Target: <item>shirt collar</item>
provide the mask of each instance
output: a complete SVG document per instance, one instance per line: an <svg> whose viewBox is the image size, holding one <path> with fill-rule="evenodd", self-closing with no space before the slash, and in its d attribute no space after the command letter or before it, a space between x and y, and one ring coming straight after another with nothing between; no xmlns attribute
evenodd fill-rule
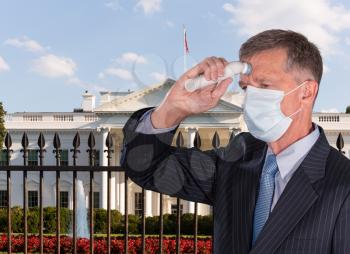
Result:
<svg viewBox="0 0 350 254"><path fill-rule="evenodd" d="M320 133L317 125L313 124L314 129L311 133L299 140L289 146L276 156L276 159L280 175L282 179L294 172L299 166L319 137ZM266 156L273 153L270 147L268 148Z"/></svg>

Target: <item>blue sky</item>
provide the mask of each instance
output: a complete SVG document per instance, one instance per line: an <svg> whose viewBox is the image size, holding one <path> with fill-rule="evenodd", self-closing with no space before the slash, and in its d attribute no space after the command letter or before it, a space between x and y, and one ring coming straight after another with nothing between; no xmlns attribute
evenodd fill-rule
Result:
<svg viewBox="0 0 350 254"><path fill-rule="evenodd" d="M191 1L181 0L136 0L42 1L34 0L30 1L2 0L0 6L0 98L8 112L29 111L69 111L80 106L82 93L87 90L97 95L100 90L121 91L141 89L162 79L166 76L178 77L183 69L183 24L187 26L188 40L190 50L189 65L209 56L222 56L230 60L236 60L239 47L248 37L260 31L271 28L292 29L303 33L319 46L324 58L325 70L315 111L336 111L343 112L350 103L350 85L348 75L350 71L350 1L302 0L258 0L254 1L242 0ZM229 88L235 90L236 85ZM135 76L139 81L135 83Z"/></svg>

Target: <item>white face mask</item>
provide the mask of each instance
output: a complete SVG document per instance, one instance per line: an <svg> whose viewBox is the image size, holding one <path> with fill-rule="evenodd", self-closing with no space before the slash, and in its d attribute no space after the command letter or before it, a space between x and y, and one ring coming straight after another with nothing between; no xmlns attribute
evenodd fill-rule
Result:
<svg viewBox="0 0 350 254"><path fill-rule="evenodd" d="M247 86L245 100L243 105L245 122L250 133L256 138L266 142L275 142L286 132L292 122L291 116L297 114L301 109L288 116L286 116L282 113L280 104L284 97L293 92L305 84L308 81L305 81L292 90L285 94L283 91L277 90L257 88L251 85Z"/></svg>

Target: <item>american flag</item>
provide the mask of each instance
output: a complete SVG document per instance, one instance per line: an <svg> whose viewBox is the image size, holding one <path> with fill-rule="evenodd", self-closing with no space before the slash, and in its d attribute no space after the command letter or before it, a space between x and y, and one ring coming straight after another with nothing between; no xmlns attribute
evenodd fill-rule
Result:
<svg viewBox="0 0 350 254"><path fill-rule="evenodd" d="M186 54L189 54L189 49L187 39L187 32L185 26L184 28L184 50Z"/></svg>

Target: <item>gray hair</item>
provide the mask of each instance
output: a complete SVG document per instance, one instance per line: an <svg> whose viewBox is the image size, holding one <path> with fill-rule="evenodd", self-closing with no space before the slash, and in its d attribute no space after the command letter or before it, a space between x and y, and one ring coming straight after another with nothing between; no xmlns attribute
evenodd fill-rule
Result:
<svg viewBox="0 0 350 254"><path fill-rule="evenodd" d="M278 48L286 49L288 58L287 67L291 69L305 70L310 72L318 83L319 84L322 78L323 66L322 58L319 50L316 45L311 42L302 34L290 30L270 29L262 32L250 38L244 43L242 45L239 52L240 59L244 58L248 58L259 52L266 50Z"/></svg>

